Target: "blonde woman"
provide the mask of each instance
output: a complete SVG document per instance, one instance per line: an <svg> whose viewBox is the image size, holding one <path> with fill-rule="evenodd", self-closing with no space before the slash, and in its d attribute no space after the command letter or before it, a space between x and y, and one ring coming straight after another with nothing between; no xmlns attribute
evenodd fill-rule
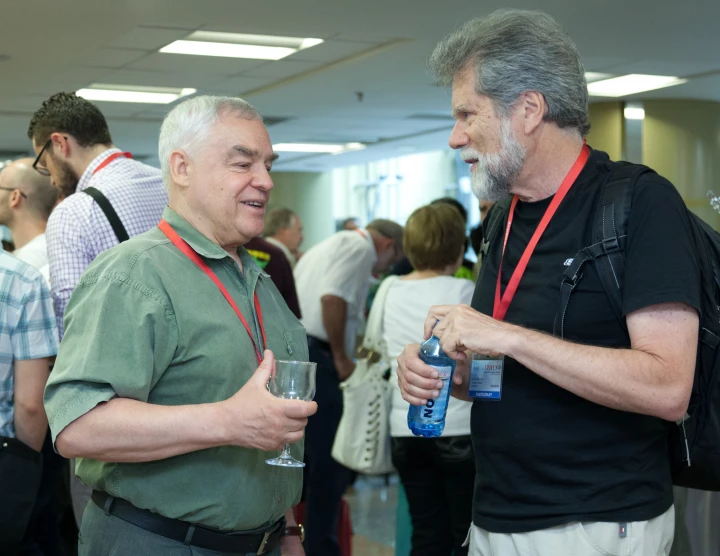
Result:
<svg viewBox="0 0 720 556"><path fill-rule="evenodd" d="M388 355L393 364L391 382L395 385L390 421L393 461L406 492L413 527L411 556L448 556L454 551L455 556L468 555L468 548L462 546L471 523L473 487L475 471L470 435L470 403L451 398L448 409L443 435L435 439L413 437L407 423L408 403L402 399L396 378L397 358L406 345L422 341L423 325L431 305L470 304L474 288L472 281L453 277L462 263L465 239L464 222L458 210L451 205L439 203L420 208L411 215L405 228L404 249L415 271L399 279L391 286L386 300L383 323L383 335Z"/></svg>

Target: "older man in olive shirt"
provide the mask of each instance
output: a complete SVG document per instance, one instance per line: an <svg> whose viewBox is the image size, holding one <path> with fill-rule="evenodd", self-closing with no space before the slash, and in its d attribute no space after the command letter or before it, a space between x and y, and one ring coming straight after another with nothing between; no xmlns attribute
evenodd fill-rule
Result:
<svg viewBox="0 0 720 556"><path fill-rule="evenodd" d="M306 333L267 277L241 245L262 232L264 211L273 185L268 172L276 156L260 116L250 105L237 98L197 97L178 105L167 117L160 132L160 158L170 200L161 225L102 254L90 265L74 292L66 311L64 340L44 398L55 445L62 456L78 458L76 473L94 492L83 518L79 551L80 555L237 554L302 555L302 547L289 510L300 499L301 470L267 466L265 459L285 443L293 444L294 457L302 459L302 440L307 418L316 411L316 403L274 398L266 389L274 358L307 360ZM242 321L210 276L214 274L242 313ZM189 257L198 255L204 270Z"/></svg>

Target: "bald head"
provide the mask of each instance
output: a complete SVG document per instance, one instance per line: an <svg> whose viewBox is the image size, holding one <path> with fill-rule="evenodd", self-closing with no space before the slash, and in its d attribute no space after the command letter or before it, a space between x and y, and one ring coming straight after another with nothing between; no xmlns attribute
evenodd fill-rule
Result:
<svg viewBox="0 0 720 556"><path fill-rule="evenodd" d="M14 161L5 167L0 175L0 187L12 190L16 189L24 194L23 203L24 209L31 215L46 221L58 201L58 190L51 185L50 178L41 175L31 167L34 161L31 157Z"/></svg>

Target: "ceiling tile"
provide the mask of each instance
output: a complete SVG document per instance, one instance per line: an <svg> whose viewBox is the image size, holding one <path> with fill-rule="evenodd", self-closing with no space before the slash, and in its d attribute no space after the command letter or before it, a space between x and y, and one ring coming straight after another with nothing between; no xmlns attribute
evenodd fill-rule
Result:
<svg viewBox="0 0 720 556"><path fill-rule="evenodd" d="M24 88L23 92L31 95L40 95L48 97L53 94L62 91L75 91L81 88L86 87L95 82L103 82L106 77L114 71L112 69L102 68L74 67L64 67L54 79L41 82L32 82L28 87Z"/></svg>
<svg viewBox="0 0 720 556"><path fill-rule="evenodd" d="M334 61L371 49L375 45L358 42L345 42L327 41L323 43L300 51L286 58L287 61L303 61L327 63Z"/></svg>
<svg viewBox="0 0 720 556"><path fill-rule="evenodd" d="M134 69L155 70L169 72L180 72L188 76L194 73L205 74L235 75L262 65L266 61L258 60L201 56L160 53L154 53L128 66L128 69Z"/></svg>
<svg viewBox="0 0 720 556"><path fill-rule="evenodd" d="M218 81L201 88L203 92L236 96L240 95L244 92L258 88L273 82L274 80L270 78L259 78L239 76Z"/></svg>
<svg viewBox="0 0 720 556"><path fill-rule="evenodd" d="M157 50L167 45L176 40L183 39L189 34L189 30L151 28L145 27L137 27L120 39L113 42L108 46L120 48L129 48L141 50Z"/></svg>
<svg viewBox="0 0 720 556"><path fill-rule="evenodd" d="M277 61L271 61L241 74L242 77L254 77L280 79L303 73L322 66L322 63L290 60L281 60Z"/></svg>
<svg viewBox="0 0 720 556"><path fill-rule="evenodd" d="M131 49L113 48L102 48L93 52L92 54L82 61L82 65L87 66L95 66L109 68L120 68L132 62L139 60L147 54L145 51Z"/></svg>
<svg viewBox="0 0 720 556"><path fill-rule="evenodd" d="M179 72L167 72L151 70L144 70L122 69L108 74L105 82L111 84L135 86L150 86L180 88L186 88L190 87L200 89L202 85L208 81L208 76L202 74L193 76ZM214 82L218 79L218 76L213 76L210 80Z"/></svg>

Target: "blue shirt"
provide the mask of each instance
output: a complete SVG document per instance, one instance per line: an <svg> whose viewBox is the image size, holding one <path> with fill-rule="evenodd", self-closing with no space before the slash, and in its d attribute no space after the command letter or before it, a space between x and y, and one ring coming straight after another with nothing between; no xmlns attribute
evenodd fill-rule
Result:
<svg viewBox="0 0 720 556"><path fill-rule="evenodd" d="M58 347L58 334L49 290L46 281L36 269L14 257L0 248L0 436L15 437L14 416L14 361L36 359L57 355Z"/></svg>

